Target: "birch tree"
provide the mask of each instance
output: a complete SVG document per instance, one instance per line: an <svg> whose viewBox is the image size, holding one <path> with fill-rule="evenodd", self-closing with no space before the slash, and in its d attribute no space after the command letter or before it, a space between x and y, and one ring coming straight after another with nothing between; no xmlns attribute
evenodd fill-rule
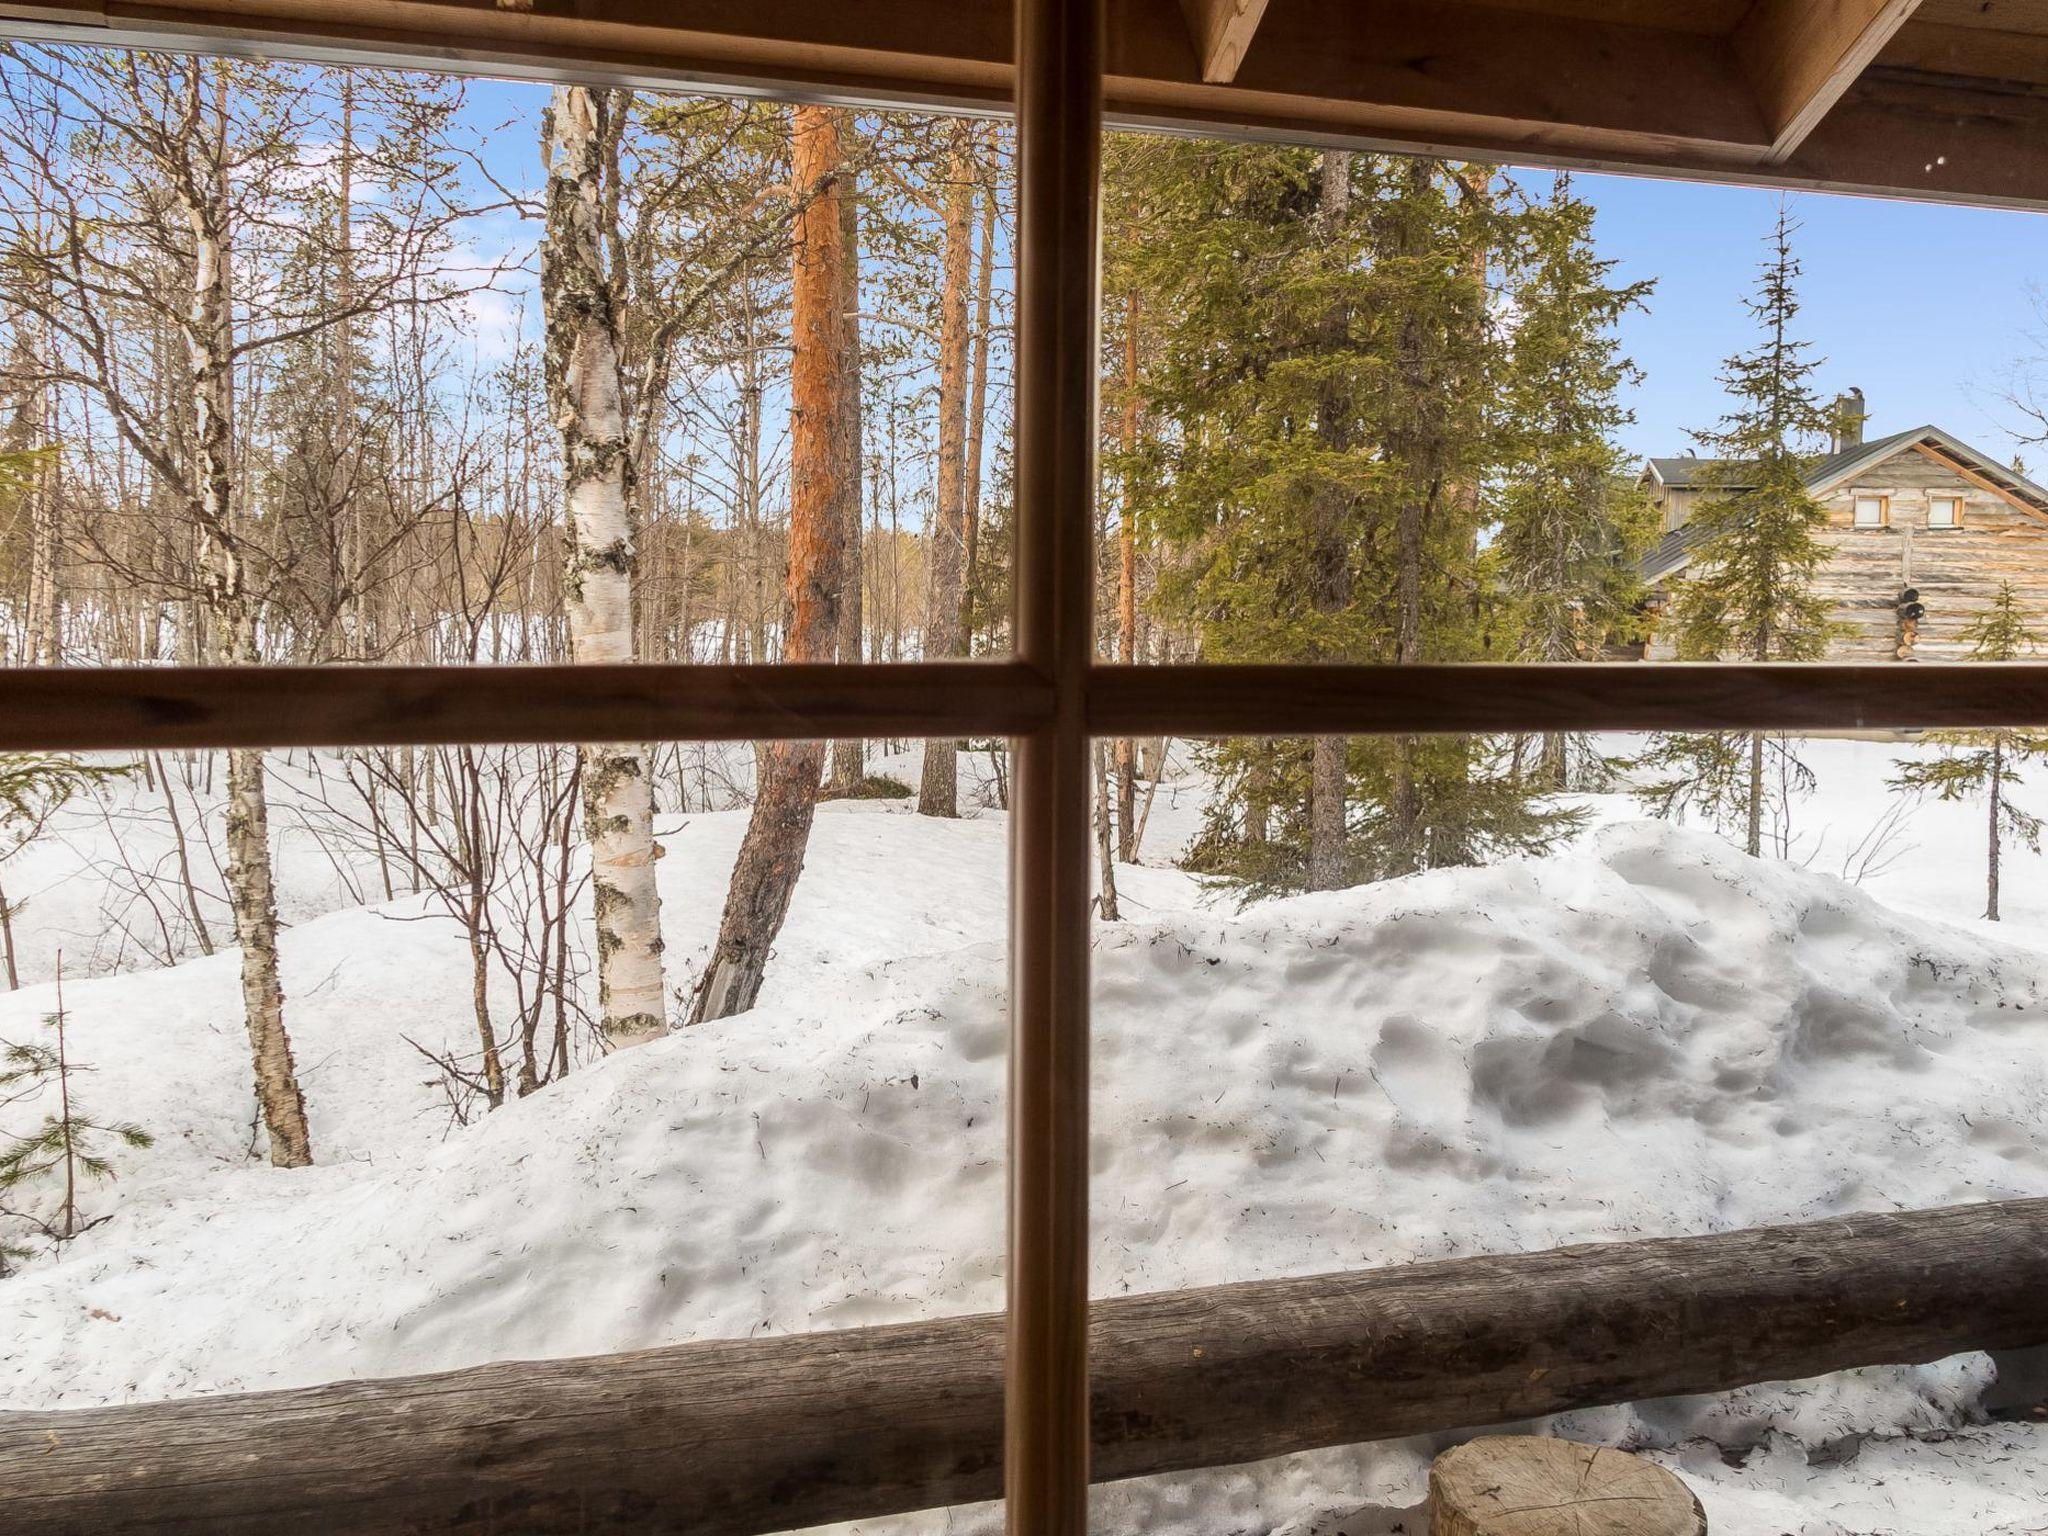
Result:
<svg viewBox="0 0 2048 1536"><path fill-rule="evenodd" d="M252 296L238 309L232 283L238 234L275 222L297 168L293 155L305 122L280 77L230 62L124 54L53 63L15 53L1 135L57 202L52 228L39 241L21 224L12 232L9 297L31 308L66 345L64 361L47 360L45 379L91 390L122 437L170 492L191 527L199 655L222 665L257 664L259 596L251 580L261 552L251 544L233 444L235 367L244 356L331 324ZM273 1164L300 1167L312 1161L311 1136L285 1023L263 754L255 748L228 753L225 877L241 955L242 998L258 1104ZM163 420L154 393L131 387L119 327L132 312L152 315L175 336L184 360L181 409ZM62 159L61 125L88 121L104 130L77 159ZM115 218L139 254L112 247L103 232Z"/></svg>
<svg viewBox="0 0 2048 1536"><path fill-rule="evenodd" d="M628 442L620 359L619 317L605 252L614 241L618 188L605 186L610 137L619 131L609 93L579 86L555 87L544 125L547 183L542 268L547 390L561 439L566 559L565 599L572 659L585 664L635 661L634 587L638 561L631 497L634 468ZM612 1049L641 1043L666 1031L666 1015L650 757L639 743L584 746L582 779L597 946L600 1028Z"/></svg>

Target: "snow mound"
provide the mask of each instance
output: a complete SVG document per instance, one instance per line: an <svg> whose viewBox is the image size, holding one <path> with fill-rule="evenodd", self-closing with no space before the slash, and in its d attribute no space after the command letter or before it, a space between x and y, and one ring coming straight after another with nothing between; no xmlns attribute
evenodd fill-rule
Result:
<svg viewBox="0 0 2048 1536"><path fill-rule="evenodd" d="M1647 823L1604 828L1568 854L1226 910L1196 907L1102 931L1096 949L1094 1282L1100 1295L2047 1192L2048 958L1997 939L1903 915L1832 878L1747 859L1717 840ZM78 987L81 1035L125 1006L119 1082L147 1092L158 1150L129 1155L113 1219L0 1287L0 1405L58 1406L332 1380L993 1309L1002 1303L1003 948L961 915L1001 890L999 821L947 826L878 814L823 819L764 1006L608 1059L441 1141L403 1130L419 1113L343 1102L401 1090L404 1068L349 1071L341 1061L391 1061L396 1020L467 1008L460 942L441 926L344 912L300 926L286 956L361 952L367 924L386 937L320 1016L314 1130L347 1150L294 1174L247 1165L246 1065L214 1040L232 1011L171 1003L181 990L232 987L233 956ZM1802 1441L1960 1425L1972 1415L1990 1367L1966 1360L1593 1415L1593 1432L1639 1443ZM1349 1450L1103 1492L1105 1529L1269 1529L1302 1511L1412 1502L1426 1444ZM722 829L664 863L673 955L708 937L723 879ZM883 948L852 946L834 915L886 934Z"/></svg>

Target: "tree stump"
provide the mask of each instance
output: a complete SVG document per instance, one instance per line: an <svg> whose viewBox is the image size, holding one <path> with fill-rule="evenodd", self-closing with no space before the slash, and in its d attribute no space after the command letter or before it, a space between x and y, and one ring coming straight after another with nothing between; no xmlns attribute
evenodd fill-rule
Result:
<svg viewBox="0 0 2048 1536"><path fill-rule="evenodd" d="M1546 1437L1481 1437L1438 1456L1430 1474L1428 1536L1705 1536L1707 1526L1701 1504L1681 1480L1658 1465L1617 1450Z"/></svg>

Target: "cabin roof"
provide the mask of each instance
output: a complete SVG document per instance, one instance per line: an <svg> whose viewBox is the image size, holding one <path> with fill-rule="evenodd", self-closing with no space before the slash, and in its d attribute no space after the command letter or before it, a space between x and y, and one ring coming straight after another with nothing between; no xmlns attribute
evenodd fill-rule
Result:
<svg viewBox="0 0 2048 1536"><path fill-rule="evenodd" d="M2016 504L2048 522L2048 491L2020 473L1936 426L1927 424L1849 447L1817 459L1802 479L1809 493L1823 497L1903 451L1923 446L1959 469L1989 483ZM1684 456L1650 458L1642 477L1667 489L1741 491L1750 485L1731 470L1731 460ZM1683 568L1708 534L1700 525L1690 522L1665 534L1638 562L1643 575L1653 579Z"/></svg>

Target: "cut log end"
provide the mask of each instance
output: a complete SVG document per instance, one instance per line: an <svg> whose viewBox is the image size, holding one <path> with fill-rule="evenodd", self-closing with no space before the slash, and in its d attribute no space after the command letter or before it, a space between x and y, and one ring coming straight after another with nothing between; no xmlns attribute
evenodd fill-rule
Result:
<svg viewBox="0 0 2048 1536"><path fill-rule="evenodd" d="M1660 1466L1624 1452L1552 1438L1516 1436L1479 1438L1438 1456L1430 1475L1429 1536L1706 1536L1706 1519L1698 1500L1680 1479Z"/></svg>

